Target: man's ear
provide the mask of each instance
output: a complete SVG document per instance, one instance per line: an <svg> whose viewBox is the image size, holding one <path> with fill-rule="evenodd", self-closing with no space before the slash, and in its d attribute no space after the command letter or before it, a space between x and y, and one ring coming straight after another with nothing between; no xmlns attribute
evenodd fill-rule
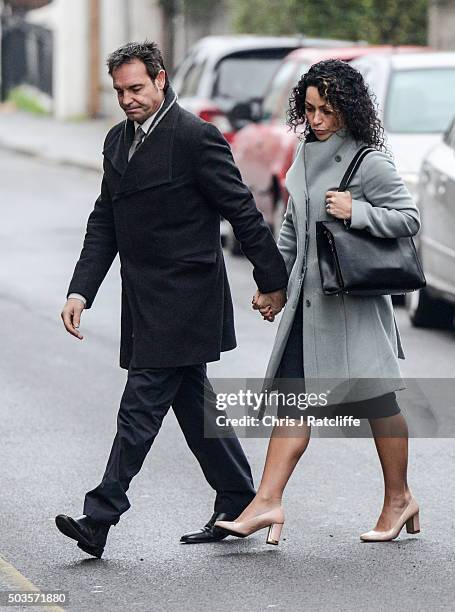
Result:
<svg viewBox="0 0 455 612"><path fill-rule="evenodd" d="M155 80L155 83L158 88L158 89L163 90L165 85L166 78L166 74L163 68L158 73L158 74Z"/></svg>

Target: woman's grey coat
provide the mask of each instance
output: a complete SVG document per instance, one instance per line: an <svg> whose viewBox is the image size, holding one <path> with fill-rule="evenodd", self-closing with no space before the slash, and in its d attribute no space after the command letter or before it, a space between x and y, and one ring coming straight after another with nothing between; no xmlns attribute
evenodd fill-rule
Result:
<svg viewBox="0 0 455 612"><path fill-rule="evenodd" d="M349 164L356 152L363 144L355 141L342 129L325 141L307 142L299 146L294 162L287 175L286 183L290 196L278 243L289 273L288 300L280 322L266 374L266 385L275 378L289 334L301 291L303 288L303 344L305 383L307 392L323 393L330 389L329 402L357 401L405 388L401 376L398 359L404 356L390 296L361 297L344 295L326 296L322 292L316 245L316 221L334 219L325 209L325 193L338 187ZM399 237L416 235L420 227L419 213L391 158L382 152L376 151L367 156L349 187L353 199L352 208L351 228L364 229L379 237Z"/></svg>

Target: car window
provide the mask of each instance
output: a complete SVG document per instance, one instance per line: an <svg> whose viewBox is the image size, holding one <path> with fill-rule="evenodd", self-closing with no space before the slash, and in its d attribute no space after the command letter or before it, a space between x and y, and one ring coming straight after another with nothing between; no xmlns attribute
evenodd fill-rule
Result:
<svg viewBox="0 0 455 612"><path fill-rule="evenodd" d="M294 75L292 87L293 87L297 84L300 79L309 69L311 65L311 64L307 62L303 62L298 65Z"/></svg>
<svg viewBox="0 0 455 612"><path fill-rule="evenodd" d="M387 96L385 108L385 129L392 133L431 133L444 132L453 116L455 107L455 68L424 68L410 70L396 71L392 74Z"/></svg>
<svg viewBox="0 0 455 612"><path fill-rule="evenodd" d="M205 62L200 62L198 63L193 63L189 68L183 78L179 89L177 93L182 97L186 97L195 96L197 93L199 83L205 66Z"/></svg>
<svg viewBox="0 0 455 612"><path fill-rule="evenodd" d="M292 61L285 61L279 68L276 73L265 96L263 103L263 120L267 121L273 118L282 117L283 113L283 107L287 107L288 103L290 89L293 85L292 78L294 76L296 64Z"/></svg>
<svg viewBox="0 0 455 612"><path fill-rule="evenodd" d="M181 82L187 71L194 60L194 55L190 54L179 63L175 68L172 73L168 73L172 78L173 87L175 87L177 82L179 87Z"/></svg>
<svg viewBox="0 0 455 612"><path fill-rule="evenodd" d="M263 98L268 84L283 57L289 53L290 49L257 50L233 54L222 59L217 66L213 93L213 97L220 97L230 99L234 101L242 101L254 98Z"/></svg>
<svg viewBox="0 0 455 612"><path fill-rule="evenodd" d="M353 67L355 67L362 75L364 79L367 83L371 81L372 70L372 66L370 64L366 63L361 60L357 60L353 62L352 63Z"/></svg>
<svg viewBox="0 0 455 612"><path fill-rule="evenodd" d="M304 62L297 65L294 71L289 87L286 97L286 101L281 110L281 114L280 116L283 123L286 123L287 119L287 112L289 108L289 101L291 96L292 90L298 83L302 76L309 70L310 66L309 62Z"/></svg>
<svg viewBox="0 0 455 612"><path fill-rule="evenodd" d="M297 84L303 74L307 72L310 67L308 63L286 62L292 66L292 71L289 71L287 82L282 89L281 96L276 98L276 104L273 112L273 119L277 120L284 124L287 122L287 112L289 108L289 100L293 89ZM266 103L264 100L264 122L271 118L267 113Z"/></svg>
<svg viewBox="0 0 455 612"><path fill-rule="evenodd" d="M384 88L383 82L384 80L383 73L381 69L381 63L377 61L374 57L368 57L366 58L356 59L351 62L351 65L361 73L368 88L371 94L373 94L375 104L381 105L380 104L382 97L381 93Z"/></svg>

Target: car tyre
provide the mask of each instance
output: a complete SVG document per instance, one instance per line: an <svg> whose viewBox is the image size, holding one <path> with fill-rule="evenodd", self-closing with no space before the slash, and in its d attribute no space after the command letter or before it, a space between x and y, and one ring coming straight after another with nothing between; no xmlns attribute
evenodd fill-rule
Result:
<svg viewBox="0 0 455 612"><path fill-rule="evenodd" d="M228 249L231 254L232 255L238 257L243 256L243 251L242 251L240 243L236 238L231 227L227 241L227 245Z"/></svg>
<svg viewBox="0 0 455 612"><path fill-rule="evenodd" d="M394 306L401 306L405 305L405 295L401 294L396 294L392 295L392 302Z"/></svg>
<svg viewBox="0 0 455 612"><path fill-rule="evenodd" d="M455 315L455 306L443 300L431 296L426 288L406 294L405 303L411 322L414 327L425 327L439 329L452 329Z"/></svg>

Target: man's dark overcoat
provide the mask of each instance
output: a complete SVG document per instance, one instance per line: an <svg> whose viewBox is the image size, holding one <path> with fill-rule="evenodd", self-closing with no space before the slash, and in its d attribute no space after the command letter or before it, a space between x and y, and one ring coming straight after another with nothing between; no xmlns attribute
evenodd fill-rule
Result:
<svg viewBox="0 0 455 612"><path fill-rule="evenodd" d="M134 122L124 120L109 131L104 144L104 171L101 192L89 217L83 248L68 290L83 295L89 308L118 251L120 257L122 285L122 305L120 367L176 367L218 360L221 352L236 347L232 301L220 243L220 214L230 222L245 254L254 266L253 275L260 291L265 293L287 286L287 275L284 262L248 188L243 184L228 145L216 127L201 120L178 105L173 89L169 87L162 107L154 120L147 137L128 163L128 151L134 135Z"/></svg>

